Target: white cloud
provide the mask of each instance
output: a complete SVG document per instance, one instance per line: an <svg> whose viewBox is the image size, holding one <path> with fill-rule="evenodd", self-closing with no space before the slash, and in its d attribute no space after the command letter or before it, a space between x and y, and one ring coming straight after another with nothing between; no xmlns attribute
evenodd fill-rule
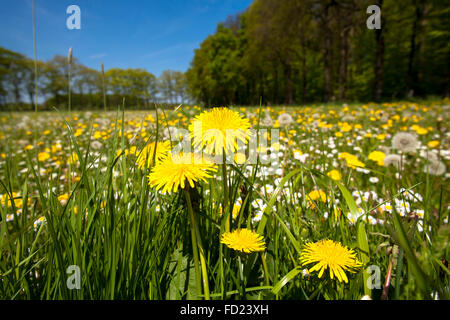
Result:
<svg viewBox="0 0 450 320"><path fill-rule="evenodd" d="M90 59L97 59L107 56L107 54L105 53L97 53L99 54L94 54L87 57Z"/></svg>

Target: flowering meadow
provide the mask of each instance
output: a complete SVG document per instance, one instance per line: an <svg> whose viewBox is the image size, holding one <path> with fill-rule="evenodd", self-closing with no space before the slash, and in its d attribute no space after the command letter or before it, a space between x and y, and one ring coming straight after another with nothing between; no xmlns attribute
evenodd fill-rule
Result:
<svg viewBox="0 0 450 320"><path fill-rule="evenodd" d="M333 104L296 107L261 107L201 108L197 106L178 106L145 111L0 113L0 299L267 299L297 300L374 299L449 299L449 184L450 138L449 129L450 99L439 101L354 104Z"/></svg>

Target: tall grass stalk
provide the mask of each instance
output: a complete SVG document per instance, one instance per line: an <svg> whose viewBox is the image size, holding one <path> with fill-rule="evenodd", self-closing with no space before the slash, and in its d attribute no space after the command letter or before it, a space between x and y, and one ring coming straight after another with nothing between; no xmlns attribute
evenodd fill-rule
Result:
<svg viewBox="0 0 450 320"><path fill-rule="evenodd" d="M102 85L103 103L104 110L105 112L107 111L106 98L106 92L105 81L104 66L102 61L101 63L101 69Z"/></svg>

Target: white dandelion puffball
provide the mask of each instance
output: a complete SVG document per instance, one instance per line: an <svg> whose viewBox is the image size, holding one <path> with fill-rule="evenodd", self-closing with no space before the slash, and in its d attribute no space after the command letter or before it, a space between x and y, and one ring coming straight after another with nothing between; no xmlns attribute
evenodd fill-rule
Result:
<svg viewBox="0 0 450 320"><path fill-rule="evenodd" d="M424 171L426 173L428 173L432 175L439 176L445 173L446 171L446 167L444 163L440 161L431 161L425 166Z"/></svg>
<svg viewBox="0 0 450 320"><path fill-rule="evenodd" d="M429 151L421 150L420 155L422 157L428 160L428 161L433 162L438 161L438 155L433 151Z"/></svg>
<svg viewBox="0 0 450 320"><path fill-rule="evenodd" d="M407 132L400 132L396 134L395 134L392 140L392 146L393 148L406 153L411 152L415 152L418 146L418 141L416 137L412 134Z"/></svg>
<svg viewBox="0 0 450 320"><path fill-rule="evenodd" d="M165 139L170 139L173 141L178 141L176 140L178 137L178 128L173 126L168 127L164 128L163 134Z"/></svg>
<svg viewBox="0 0 450 320"><path fill-rule="evenodd" d="M283 113L278 117L278 121L280 125L285 126L287 126L293 122L293 119L291 115L287 113Z"/></svg>
<svg viewBox="0 0 450 320"><path fill-rule="evenodd" d="M270 116L266 116L262 121L263 126L265 126L269 127L273 125L273 122L271 117Z"/></svg>
<svg viewBox="0 0 450 320"><path fill-rule="evenodd" d="M394 166L398 169L400 167L401 161L401 156L396 154L388 154L390 155L386 155L386 156L384 159L384 166L388 167L389 166L393 165Z"/></svg>

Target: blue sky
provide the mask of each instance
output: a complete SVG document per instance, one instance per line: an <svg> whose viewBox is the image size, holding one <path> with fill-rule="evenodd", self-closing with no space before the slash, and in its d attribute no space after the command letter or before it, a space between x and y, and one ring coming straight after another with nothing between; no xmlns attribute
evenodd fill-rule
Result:
<svg viewBox="0 0 450 320"><path fill-rule="evenodd" d="M251 4L252 0L108 0L36 0L37 56L38 60L49 60L56 54L67 55L69 47L73 47L74 56L83 64L92 68L99 69L101 60L107 69L115 67L122 68L143 68L158 76L165 69L187 71L195 50L208 35L214 33L218 22L224 21L228 15L243 11ZM32 58L33 54L32 11L32 0L0 0L0 45L14 51L20 52ZM66 21L69 16L66 12L67 7L73 4L81 8L81 30L69 30L66 25Z"/></svg>

